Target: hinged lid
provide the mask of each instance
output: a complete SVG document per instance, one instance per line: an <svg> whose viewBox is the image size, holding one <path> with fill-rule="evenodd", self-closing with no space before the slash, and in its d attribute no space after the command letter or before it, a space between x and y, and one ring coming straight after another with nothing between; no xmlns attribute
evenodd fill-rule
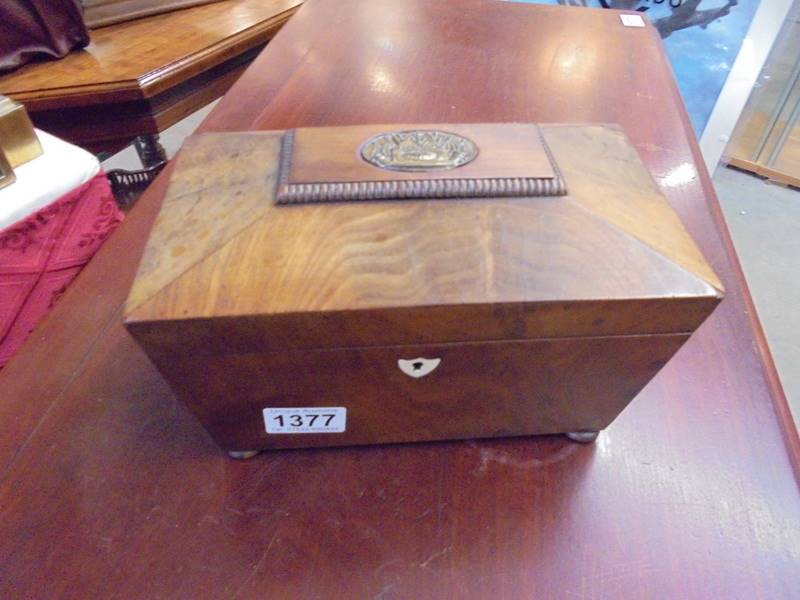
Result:
<svg viewBox="0 0 800 600"><path fill-rule="evenodd" d="M126 309L128 326L139 331L182 332L214 352L386 345L571 336L693 332L722 297L722 287L623 134L616 126L490 124L486 125L384 125L251 133L205 134L190 138L180 153L164 203L149 240ZM511 180L539 181L541 195ZM458 198L448 194L446 185L460 185Z"/></svg>

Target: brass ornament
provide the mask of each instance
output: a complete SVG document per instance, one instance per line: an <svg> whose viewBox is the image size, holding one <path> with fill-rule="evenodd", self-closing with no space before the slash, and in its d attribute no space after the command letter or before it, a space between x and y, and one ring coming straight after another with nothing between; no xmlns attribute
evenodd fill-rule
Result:
<svg viewBox="0 0 800 600"><path fill-rule="evenodd" d="M0 146L11 166L15 168L41 155L43 150L24 106L0 94Z"/></svg>
<svg viewBox="0 0 800 600"><path fill-rule="evenodd" d="M365 161L379 168L396 171L416 172L451 169L465 165L473 161L478 156L478 148L475 143L463 136L435 129L433 130L412 130L381 133L370 138L361 146L360 153Z"/></svg>
<svg viewBox="0 0 800 600"><path fill-rule="evenodd" d="M10 185L15 182L16 178L12 167L1 147L0 148L0 189Z"/></svg>

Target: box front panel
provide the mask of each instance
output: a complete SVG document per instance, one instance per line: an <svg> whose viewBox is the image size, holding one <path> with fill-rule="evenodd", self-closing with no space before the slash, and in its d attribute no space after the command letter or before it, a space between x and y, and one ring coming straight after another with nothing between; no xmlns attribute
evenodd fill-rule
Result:
<svg viewBox="0 0 800 600"><path fill-rule="evenodd" d="M191 355L185 348L150 352L162 372L223 448L231 450L310 447L541 434L604 429L689 337L685 334L656 335L385 347L315 351L296 351L226 355Z"/></svg>

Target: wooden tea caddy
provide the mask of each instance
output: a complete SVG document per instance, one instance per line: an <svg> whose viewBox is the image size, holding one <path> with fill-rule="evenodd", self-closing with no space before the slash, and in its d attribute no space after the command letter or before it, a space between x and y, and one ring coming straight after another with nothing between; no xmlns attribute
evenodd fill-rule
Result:
<svg viewBox="0 0 800 600"><path fill-rule="evenodd" d="M251 457L257 450L559 433L589 442L615 418L701 324L723 297L722 285L659 190L622 131L614 125L428 124L314 128L248 133L209 133L188 139L181 153L126 304L126 327L221 447L235 457Z"/></svg>

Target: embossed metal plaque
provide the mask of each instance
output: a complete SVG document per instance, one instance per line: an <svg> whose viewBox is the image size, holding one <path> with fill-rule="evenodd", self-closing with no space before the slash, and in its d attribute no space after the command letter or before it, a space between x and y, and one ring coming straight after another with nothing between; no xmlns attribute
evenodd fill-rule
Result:
<svg viewBox="0 0 800 600"><path fill-rule="evenodd" d="M411 130L381 133L367 140L360 149L360 154L365 161L380 168L396 171L427 171L457 168L473 161L478 156L478 148L472 140L456 134L438 130Z"/></svg>

